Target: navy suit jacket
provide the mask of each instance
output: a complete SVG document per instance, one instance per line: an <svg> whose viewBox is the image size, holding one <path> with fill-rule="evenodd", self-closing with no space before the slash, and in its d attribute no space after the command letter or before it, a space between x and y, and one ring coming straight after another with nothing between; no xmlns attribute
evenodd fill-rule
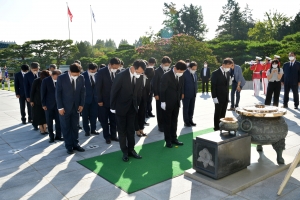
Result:
<svg viewBox="0 0 300 200"><path fill-rule="evenodd" d="M196 96L198 89L197 79L197 75L196 72L193 76L194 76L196 81L195 82L193 78L192 75L189 70L186 70L183 75L184 79L184 98L190 98L188 99L192 98L196 97Z"/></svg>
<svg viewBox="0 0 300 200"><path fill-rule="evenodd" d="M294 66L290 66L290 62L288 62L284 63L283 67L283 71L284 73L282 77L281 82L284 82L284 84L297 85L300 81L300 62L296 61L295 61L293 65Z"/></svg>
<svg viewBox="0 0 300 200"><path fill-rule="evenodd" d="M15 74L14 84L15 90L16 95L25 96L24 82L24 78L21 71Z"/></svg>
<svg viewBox="0 0 300 200"><path fill-rule="evenodd" d="M87 71L82 74L84 78L85 82L85 90L86 88L85 97L85 103L87 104L91 104L93 99L94 99L96 103L97 101L97 93L96 86L97 80L95 81L95 85L93 89L92 87L89 75ZM97 73L95 74L95 78L96 80Z"/></svg>
<svg viewBox="0 0 300 200"><path fill-rule="evenodd" d="M49 109L56 109L56 104L55 93L56 89L52 78L51 76L44 79L43 79L41 87L41 96L42 106L46 106L48 110Z"/></svg>
<svg viewBox="0 0 300 200"><path fill-rule="evenodd" d="M24 75L24 79L23 79L25 94L26 98L30 98L32 84L35 78L34 77L34 73L33 75L32 71L30 71ZM38 72L38 77L40 76L40 72Z"/></svg>
<svg viewBox="0 0 300 200"><path fill-rule="evenodd" d="M76 110L77 110L79 106L84 106L85 100L85 89L84 78L81 74L76 80L76 89L74 92L69 75L69 73L66 73L59 76L58 77L56 87L56 97L57 109L65 108L64 109L66 114L69 114L72 110L72 109L74 105Z"/></svg>
<svg viewBox="0 0 300 200"><path fill-rule="evenodd" d="M100 69L96 76L95 75L96 79L97 99L98 97L97 101L98 103L103 102L103 106L107 108L110 108L110 100L111 90L113 82L111 78L111 75L109 70L108 67L103 67L105 68Z"/></svg>

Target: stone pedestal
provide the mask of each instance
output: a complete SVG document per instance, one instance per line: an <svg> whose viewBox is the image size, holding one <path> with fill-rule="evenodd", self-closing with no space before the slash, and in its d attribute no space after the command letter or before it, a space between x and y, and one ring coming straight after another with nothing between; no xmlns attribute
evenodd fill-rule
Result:
<svg viewBox="0 0 300 200"><path fill-rule="evenodd" d="M223 132L221 135L219 131L215 131L201 136L196 137L193 142L193 169L200 173L215 179L219 179L229 175L246 168L250 165L251 150L251 137L246 133L241 132L237 132L236 135L232 135L227 132Z"/></svg>

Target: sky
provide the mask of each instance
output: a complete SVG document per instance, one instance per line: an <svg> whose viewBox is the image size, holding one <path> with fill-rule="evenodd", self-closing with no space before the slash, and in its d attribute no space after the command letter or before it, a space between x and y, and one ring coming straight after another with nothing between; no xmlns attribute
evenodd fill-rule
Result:
<svg viewBox="0 0 300 200"><path fill-rule="evenodd" d="M171 2L175 3L177 8L181 8L183 4L190 5L190 4L202 6L204 21L209 30L206 36L207 40L214 38L218 24L218 18L222 12L222 8L227 2L227 0L183 0L170 0L172 1L160 0L68 0L68 4L73 16L73 21L69 22L70 32L70 39L77 41L88 41L92 43L91 25L93 26L94 44L97 39L105 40L110 38L114 40L117 46L121 39L125 39L132 44L151 29L156 33L163 27L162 23L165 18L162 11L164 2ZM49 39L69 39L67 8L66 2L61 0L0 0L0 41L14 41L18 44L22 44L26 41L32 40ZM300 10L300 1L293 0L285 2L278 0L269 1L253 0L236 0L242 9L248 4L252 10L254 20L263 20L265 11L276 10L293 18ZM96 22L91 22L91 18L90 5L95 15Z"/></svg>

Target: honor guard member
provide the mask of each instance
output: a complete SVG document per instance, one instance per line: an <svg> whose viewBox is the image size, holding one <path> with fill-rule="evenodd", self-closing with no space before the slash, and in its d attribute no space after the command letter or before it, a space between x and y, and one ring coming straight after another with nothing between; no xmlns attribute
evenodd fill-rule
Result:
<svg viewBox="0 0 300 200"><path fill-rule="evenodd" d="M257 56L256 59L256 64L254 64L250 67L251 68L249 69L253 71L253 75L252 78L253 82L254 96L259 96L260 86L260 81L261 77L260 72L262 69L262 64L261 66L260 61L262 58Z"/></svg>
<svg viewBox="0 0 300 200"><path fill-rule="evenodd" d="M270 64L271 62L271 58L269 57L267 57L265 58L265 62L262 66L262 81L263 93L265 96L267 92L268 82L269 82L266 74L268 69L270 69L271 64Z"/></svg>

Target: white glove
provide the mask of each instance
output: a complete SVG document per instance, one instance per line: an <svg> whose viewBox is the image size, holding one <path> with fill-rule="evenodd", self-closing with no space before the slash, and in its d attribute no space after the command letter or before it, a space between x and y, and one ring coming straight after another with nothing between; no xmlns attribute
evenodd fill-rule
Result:
<svg viewBox="0 0 300 200"><path fill-rule="evenodd" d="M217 98L213 98L213 102L216 104L220 103L219 102Z"/></svg>
<svg viewBox="0 0 300 200"><path fill-rule="evenodd" d="M165 102L161 102L161 108L164 110L166 110L166 103Z"/></svg>
<svg viewBox="0 0 300 200"><path fill-rule="evenodd" d="M114 110L110 109L111 112L115 114L117 112Z"/></svg>

